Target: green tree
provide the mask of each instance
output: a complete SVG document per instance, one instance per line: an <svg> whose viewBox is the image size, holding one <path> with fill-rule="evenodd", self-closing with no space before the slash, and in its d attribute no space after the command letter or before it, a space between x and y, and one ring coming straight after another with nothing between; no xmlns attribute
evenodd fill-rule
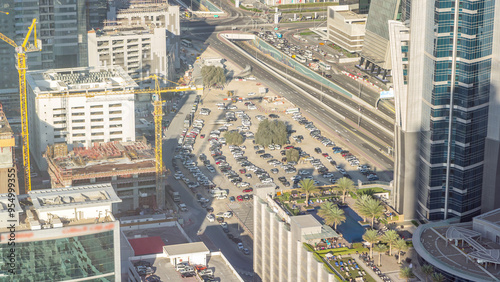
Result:
<svg viewBox="0 0 500 282"><path fill-rule="evenodd" d="M378 266L382 265L381 264L381 254L386 252L388 249L388 247L384 244L376 244L374 247L374 251L378 253L379 257L379 262Z"/></svg>
<svg viewBox="0 0 500 282"><path fill-rule="evenodd" d="M371 226L373 229L374 221L375 217L381 216L384 212L385 209L380 201L372 198L367 200L363 203L363 205L359 211L360 214L365 217L369 217L371 220Z"/></svg>
<svg viewBox="0 0 500 282"><path fill-rule="evenodd" d="M271 144L275 144L284 145L288 140L288 135L287 128L286 124L282 121L276 120L271 121L267 120L262 120L264 121L260 122L255 136L255 143L260 145L267 146Z"/></svg>
<svg viewBox="0 0 500 282"><path fill-rule="evenodd" d="M209 87L214 86L218 86L222 85L226 83L226 78L225 71L222 67L212 66L203 66L201 70L201 74L203 79L203 83L204 85Z"/></svg>
<svg viewBox="0 0 500 282"><path fill-rule="evenodd" d="M387 230L381 238L381 240L389 245L390 254L392 257L392 246L394 246L397 240L400 238L396 231L392 230Z"/></svg>
<svg viewBox="0 0 500 282"><path fill-rule="evenodd" d="M313 180L311 179L304 179L299 182L299 186L301 187L302 192L306 194L306 206L309 206L309 198L310 194L317 191L318 189L315 185Z"/></svg>
<svg viewBox="0 0 500 282"><path fill-rule="evenodd" d="M374 244L380 241L380 236L378 235L378 231L373 229L368 229L370 230L366 230L365 234L363 236L363 240L364 240L369 243L370 243L370 257L373 258L373 248Z"/></svg>
<svg viewBox="0 0 500 282"><path fill-rule="evenodd" d="M356 200L354 206L358 211L360 211L364 208L367 201L373 198L370 196L365 194L361 194ZM364 221L366 221L366 216L362 215L364 217Z"/></svg>
<svg viewBox="0 0 500 282"><path fill-rule="evenodd" d="M433 273L431 277L431 280L434 282L444 282L446 278L445 277L443 274L439 273Z"/></svg>
<svg viewBox="0 0 500 282"><path fill-rule="evenodd" d="M346 218L343 210L341 210L336 204L329 202L327 202L322 204L320 210L318 211L318 215L320 216L324 219L325 223L329 225L333 225L336 230L337 225L340 224L346 220Z"/></svg>
<svg viewBox="0 0 500 282"><path fill-rule="evenodd" d="M240 145L244 142L244 138L239 132L235 131L229 131L224 134L224 138L226 138L226 140L227 144L232 145Z"/></svg>
<svg viewBox="0 0 500 282"><path fill-rule="evenodd" d="M298 162L298 161L300 157L299 151L295 149L291 149L286 151L286 157L288 162Z"/></svg>
<svg viewBox="0 0 500 282"><path fill-rule="evenodd" d="M406 281L410 281L408 280L415 277L413 273L411 268L407 267L404 267L400 269L400 273L399 273L401 278L406 279Z"/></svg>
<svg viewBox="0 0 500 282"><path fill-rule="evenodd" d="M342 193L343 201L345 204L345 197L348 192L350 192L354 191L354 183L351 179L344 177L337 180L337 187Z"/></svg>
<svg viewBox="0 0 500 282"><path fill-rule="evenodd" d="M429 265L430 264L426 264L421 267L421 272L424 274L426 282L427 282L429 277L434 273L434 269L433 266Z"/></svg>
<svg viewBox="0 0 500 282"><path fill-rule="evenodd" d="M395 242L394 247L397 251L398 249L398 264L402 263L401 262L401 252L404 251L408 250L408 246L405 240L401 238L400 238Z"/></svg>

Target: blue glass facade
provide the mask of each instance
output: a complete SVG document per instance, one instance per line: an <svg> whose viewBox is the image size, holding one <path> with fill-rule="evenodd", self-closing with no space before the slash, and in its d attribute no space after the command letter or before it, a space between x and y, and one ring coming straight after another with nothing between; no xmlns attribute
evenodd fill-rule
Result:
<svg viewBox="0 0 500 282"><path fill-rule="evenodd" d="M420 139L420 163L418 179L418 212L420 216L432 220L437 220L459 216L463 220L469 220L480 212L485 140L487 132L491 61L493 30L494 0L462 1L435 1L434 24L434 34L429 34L429 46L430 53L425 64L429 74L423 95L422 128Z"/></svg>
<svg viewBox="0 0 500 282"><path fill-rule="evenodd" d="M102 282L115 281L114 271L115 273L114 244L113 240L114 236L113 230L105 232L80 236L50 240L27 242L16 242L16 261L15 268L16 274L10 274L8 265L9 259L8 255L10 251L11 246L4 244L0 244L0 281L31 281L35 282L52 281L63 281L76 279L90 278L96 276L100 277L88 281L98 281Z"/></svg>

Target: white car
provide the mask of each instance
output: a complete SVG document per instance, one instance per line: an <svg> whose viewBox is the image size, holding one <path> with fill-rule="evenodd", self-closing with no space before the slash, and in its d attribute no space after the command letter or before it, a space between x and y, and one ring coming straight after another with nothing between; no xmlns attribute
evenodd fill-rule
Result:
<svg viewBox="0 0 500 282"><path fill-rule="evenodd" d="M299 173L299 175L309 175L310 173L308 171L304 170L300 170Z"/></svg>
<svg viewBox="0 0 500 282"><path fill-rule="evenodd" d="M232 110L237 109L237 106L233 105L231 105L227 107L227 109Z"/></svg>
<svg viewBox="0 0 500 282"><path fill-rule="evenodd" d="M249 105L248 108L250 110L255 110L258 108L254 105Z"/></svg>
<svg viewBox="0 0 500 282"><path fill-rule="evenodd" d="M240 187L242 188L247 187L251 185L247 182L243 182L239 184L239 188Z"/></svg>
<svg viewBox="0 0 500 282"><path fill-rule="evenodd" d="M214 222L215 220L215 216L212 214L208 214L206 217L206 219L210 222Z"/></svg>
<svg viewBox="0 0 500 282"><path fill-rule="evenodd" d="M243 243L238 243L238 248L239 250L243 250L244 246L243 247Z"/></svg>
<svg viewBox="0 0 500 282"><path fill-rule="evenodd" d="M211 173L215 173L215 171L214 167L213 167L210 165L206 166L206 167Z"/></svg>
<svg viewBox="0 0 500 282"><path fill-rule="evenodd" d="M181 174L183 173L177 174L178 173L174 174L174 178L177 180L179 180L185 175Z"/></svg>
<svg viewBox="0 0 500 282"><path fill-rule="evenodd" d="M248 96L253 96L257 94L254 92L250 92L249 91Z"/></svg>

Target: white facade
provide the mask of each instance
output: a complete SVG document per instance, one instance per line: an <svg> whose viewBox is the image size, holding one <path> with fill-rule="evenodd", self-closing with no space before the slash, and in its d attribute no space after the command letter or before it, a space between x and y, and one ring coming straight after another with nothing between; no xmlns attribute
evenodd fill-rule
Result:
<svg viewBox="0 0 500 282"><path fill-rule="evenodd" d="M177 59L179 55L179 49L181 28L180 23L180 13L179 6L170 6L162 4L134 4L133 7L126 9L120 9L117 11L108 15L108 19L113 19L112 23L122 27L146 27L166 28L166 41L169 59L168 60L174 68L180 68L180 61Z"/></svg>
<svg viewBox="0 0 500 282"><path fill-rule="evenodd" d="M88 32L88 50L89 66L94 67L112 65L120 65L131 77L135 79L147 77L152 74L156 74L162 77L169 78L172 74L169 70L169 65L167 47L166 32L166 28L156 28L152 29L140 28L129 30L116 30L92 31Z"/></svg>
<svg viewBox="0 0 500 282"><path fill-rule="evenodd" d="M47 169L47 164L43 157L48 144L64 143L88 147L95 142L126 141L135 141L135 125L134 94L130 90L138 86L118 65L98 68L84 68L62 69L28 72L27 76L28 92L28 109L31 153L37 163L42 170ZM124 90L122 95L91 95L91 91L102 92L107 90Z"/></svg>
<svg viewBox="0 0 500 282"><path fill-rule="evenodd" d="M305 239L308 235L314 235L323 231L321 224L309 215L307 216L282 217L279 215L284 213L279 207L263 200L258 196L254 196L254 243L253 248L254 254L253 259L254 267L254 271L262 281L278 281L282 282L291 281L326 282L331 282L336 281L335 276L326 269L324 263L318 261L314 258L313 253L307 250L303 243L309 241ZM272 201L271 199L266 197L268 201Z"/></svg>
<svg viewBox="0 0 500 282"><path fill-rule="evenodd" d="M367 18L367 14L358 14L350 10L349 5L343 5L339 6L329 6L328 9L327 29L328 35L328 40L338 45L349 52L353 53L361 51L363 45Z"/></svg>

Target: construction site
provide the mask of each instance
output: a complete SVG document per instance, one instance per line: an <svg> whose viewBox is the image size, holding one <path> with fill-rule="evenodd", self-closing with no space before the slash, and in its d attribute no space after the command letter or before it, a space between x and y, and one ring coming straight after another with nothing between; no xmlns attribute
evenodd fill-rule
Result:
<svg viewBox="0 0 500 282"><path fill-rule="evenodd" d="M14 188L17 195L19 192L19 182L17 178L17 170L15 164L15 139L14 134L7 119L3 110L2 104L0 102L0 183L4 184L0 186L0 194L9 192L8 187ZM11 183L10 187L8 183Z"/></svg>
<svg viewBox="0 0 500 282"><path fill-rule="evenodd" d="M122 202L113 205L113 213L131 215L140 210L157 209L156 197L155 158L154 149L144 141L97 143L88 148L82 147L75 147L72 151L68 151L68 145L63 143L48 146L44 156L48 164L48 172L50 176L52 188L60 188L92 184L111 183Z"/></svg>

